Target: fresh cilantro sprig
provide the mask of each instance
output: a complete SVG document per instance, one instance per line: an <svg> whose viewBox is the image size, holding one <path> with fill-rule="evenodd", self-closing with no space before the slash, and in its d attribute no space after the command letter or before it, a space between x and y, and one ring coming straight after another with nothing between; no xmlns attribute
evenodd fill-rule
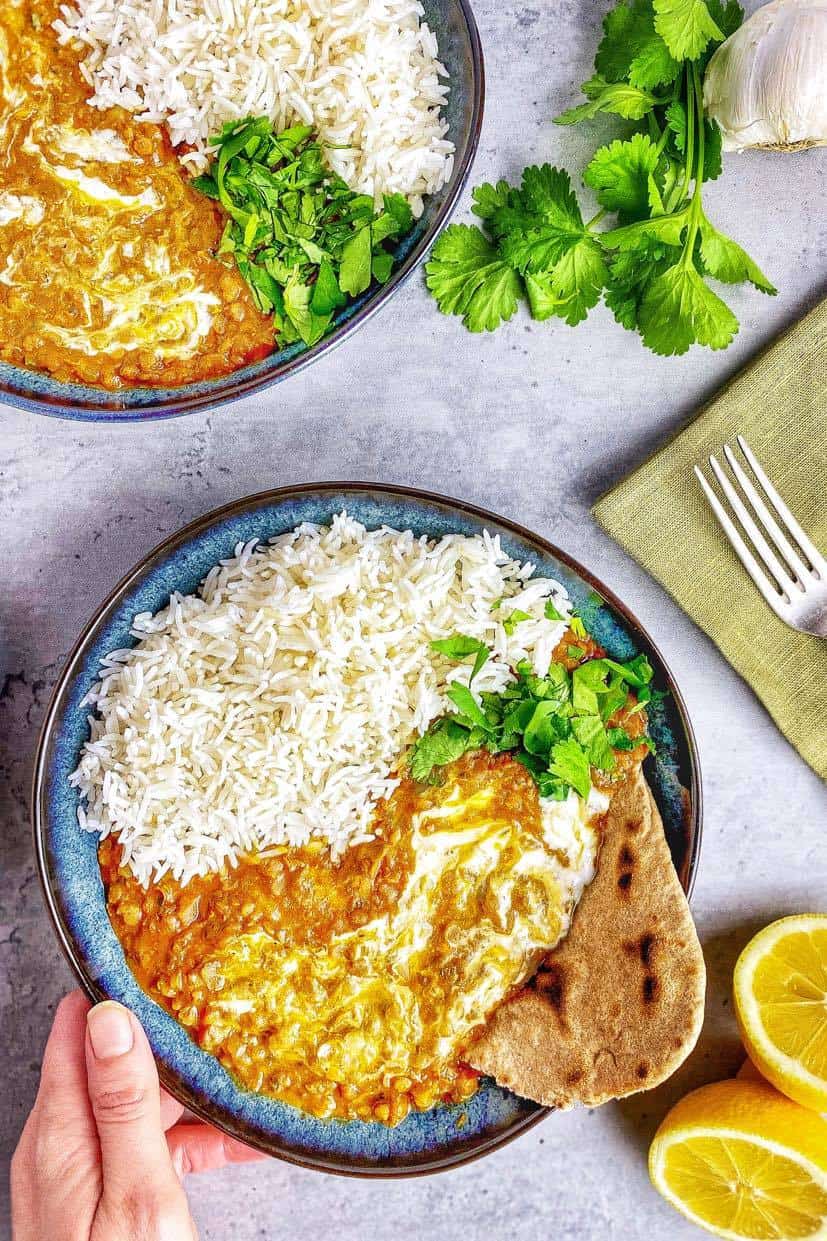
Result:
<svg viewBox="0 0 827 1241"><path fill-rule="evenodd" d="M585 169L583 181L594 191L601 209L585 222L568 173L548 165L527 168L518 187L502 181L475 189L472 208L482 226L453 225L438 239L426 268L426 281L442 312L459 314L470 331L492 330L513 316L524 298L534 319L561 318L572 326L582 321L602 297L621 325L640 334L646 346L661 355L684 354L693 343L725 349L739 328L736 317L708 281L751 284L769 295L777 291L745 251L711 224L702 204L702 185L721 175L721 134L716 124L704 117L702 77L713 48L738 27L744 14L732 0L659 0L621 0L606 16L593 76L581 87L586 100L557 117L558 124L571 125L608 113L633 123L633 130L598 149ZM606 229L607 214L616 218Z"/></svg>
<svg viewBox="0 0 827 1241"><path fill-rule="evenodd" d="M446 691L456 710L437 719L412 747L409 757L410 774L418 781L438 780L440 769L469 751L482 748L497 753L508 751L531 772L541 796L563 800L573 788L583 799L589 796L593 767L608 774L616 769L615 751L630 750L643 745L654 748L648 736L631 736L620 723L612 723L620 710L632 715L659 694L651 688L652 669L645 655L623 663L606 658L588 659L569 671L562 663L552 662L545 677L537 677L529 661L518 664L515 677L502 692L474 694L469 686L455 680ZM469 684L491 654L481 641L458 634L430 643L434 649L456 661L476 657ZM638 703L630 708L630 690L634 692Z"/></svg>
<svg viewBox="0 0 827 1241"><path fill-rule="evenodd" d="M367 289L373 280L383 285L389 279L395 258L385 243L397 240L411 229L414 220L407 200L400 194L384 195L383 209L377 212L372 196L354 193L326 164L323 147L313 139L311 127L298 125L277 134L267 118L258 117L227 124L211 141L217 155L209 173L194 180L194 187L220 204L228 216L218 253L235 262L261 312L274 315L274 332L284 344L300 341L309 346L321 339L331 326L335 312Z"/></svg>

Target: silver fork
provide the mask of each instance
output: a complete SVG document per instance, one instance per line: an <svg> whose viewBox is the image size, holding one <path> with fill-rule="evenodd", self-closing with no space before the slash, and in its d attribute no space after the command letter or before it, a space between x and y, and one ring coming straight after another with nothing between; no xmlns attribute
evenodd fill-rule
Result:
<svg viewBox="0 0 827 1241"><path fill-rule="evenodd" d="M796 630L827 638L827 561L804 532L765 473L743 436L737 435L737 442L752 474L775 512L774 517L764 499L729 445L723 445L726 461L751 506L750 510L714 455L709 457L709 463L725 497L729 502L743 530L766 568L765 572L699 467L694 466L694 472L714 513L747 572L767 603L780 619Z"/></svg>

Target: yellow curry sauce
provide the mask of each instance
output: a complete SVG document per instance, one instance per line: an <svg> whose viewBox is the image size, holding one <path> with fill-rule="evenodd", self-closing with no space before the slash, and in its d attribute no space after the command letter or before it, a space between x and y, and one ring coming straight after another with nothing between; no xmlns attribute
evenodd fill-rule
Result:
<svg viewBox="0 0 827 1241"><path fill-rule="evenodd" d="M160 127L136 122L118 107L103 112L85 105L89 90L78 69L78 55L70 48L60 48L51 25L59 10L55 0L21 0L0 5L0 358L16 365L44 370L63 380L82 381L112 389L128 385L175 385L225 374L273 349L272 321L259 313L241 276L212 257L223 229L216 207L187 185L179 164Z"/></svg>
<svg viewBox="0 0 827 1241"><path fill-rule="evenodd" d="M408 778L377 811L374 840L352 846L337 863L321 844L270 851L182 886L168 876L144 889L121 862L121 848L111 837L100 844L100 860L112 924L138 981L248 1088L272 1094L317 1116L374 1118L394 1125L411 1110L466 1098L476 1089L476 1074L463 1063L463 1054L489 1012L529 975L566 930L572 909L558 880L558 863L544 839L538 789L524 767L509 757L479 752L461 758L440 787L416 785Z"/></svg>

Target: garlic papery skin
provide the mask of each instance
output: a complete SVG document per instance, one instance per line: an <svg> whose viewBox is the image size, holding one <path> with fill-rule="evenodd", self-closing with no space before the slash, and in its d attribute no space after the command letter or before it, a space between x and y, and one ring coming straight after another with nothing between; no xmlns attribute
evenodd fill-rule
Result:
<svg viewBox="0 0 827 1241"><path fill-rule="evenodd" d="M827 144L827 0L773 0L756 11L715 51L705 72L704 103L707 115L718 123L723 133L723 149L729 151L757 147L778 150L794 150Z"/></svg>

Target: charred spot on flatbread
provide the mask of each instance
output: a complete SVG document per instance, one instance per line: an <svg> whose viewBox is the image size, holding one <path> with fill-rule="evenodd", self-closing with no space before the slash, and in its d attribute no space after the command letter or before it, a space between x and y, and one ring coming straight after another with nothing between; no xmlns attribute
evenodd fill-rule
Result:
<svg viewBox="0 0 827 1241"><path fill-rule="evenodd" d="M605 822L597 875L582 896L568 935L543 962L532 984L497 1009L468 1054L472 1065L520 1095L550 1106L567 1107L579 1102L591 1106L657 1085L675 1071L696 1043L703 1017L705 978L703 957L683 890L677 877L655 802L638 768L615 791Z"/></svg>
<svg viewBox="0 0 827 1241"><path fill-rule="evenodd" d="M643 982L643 1000L645 1004L651 1004L657 999L659 987L658 979L653 975L645 975Z"/></svg>
<svg viewBox="0 0 827 1241"><path fill-rule="evenodd" d="M617 864L618 875L617 882L618 887L623 897L628 896L630 891L635 874L636 862L636 857L632 850L624 843L618 853Z"/></svg>
<svg viewBox="0 0 827 1241"><path fill-rule="evenodd" d="M531 984L558 1013L561 1019L564 1015L565 1001L565 970L559 965L549 960L540 967L532 980Z"/></svg>

